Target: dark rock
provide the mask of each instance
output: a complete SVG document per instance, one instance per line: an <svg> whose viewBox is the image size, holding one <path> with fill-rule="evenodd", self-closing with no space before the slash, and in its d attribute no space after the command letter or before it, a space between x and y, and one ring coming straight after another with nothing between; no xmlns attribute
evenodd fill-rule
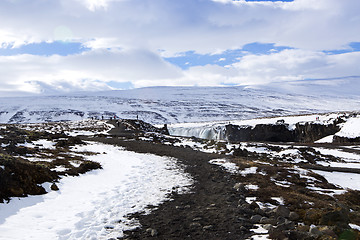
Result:
<svg viewBox="0 0 360 240"><path fill-rule="evenodd" d="M269 230L269 236L271 239L275 239L282 240L287 238L287 237L284 230L276 228L273 228Z"/></svg>
<svg viewBox="0 0 360 240"><path fill-rule="evenodd" d="M250 209L254 209L252 210L256 209L259 209L260 208L258 204L257 205L256 201L253 201L250 205Z"/></svg>
<svg viewBox="0 0 360 240"><path fill-rule="evenodd" d="M289 231L288 238L291 240L314 240L316 237L315 236L308 232L300 231Z"/></svg>
<svg viewBox="0 0 360 240"><path fill-rule="evenodd" d="M333 140L334 143L360 143L360 137L351 138L347 137L342 137L334 135Z"/></svg>
<svg viewBox="0 0 360 240"><path fill-rule="evenodd" d="M277 124L259 124L254 127L250 126L240 126L229 124L225 126L225 137L228 141L232 142L251 141L259 141L282 142L313 142L327 136L332 135L339 131L340 129L337 124L341 121L337 120L332 124L327 125L316 123L297 123L295 130L289 130L288 125L283 123ZM245 156L248 154L245 150L238 149L236 152L237 156Z"/></svg>
<svg viewBox="0 0 360 240"><path fill-rule="evenodd" d="M24 195L24 190L20 187L13 187L15 188L10 188L9 190L13 197L14 196L19 196L19 197Z"/></svg>
<svg viewBox="0 0 360 240"><path fill-rule="evenodd" d="M61 139L57 141L56 146L57 147L67 148L71 146L83 144L85 144L85 142L84 142L78 137L74 137L70 136L72 137L68 137L68 139Z"/></svg>
<svg viewBox="0 0 360 240"><path fill-rule="evenodd" d="M57 174L46 167L20 158L15 158L8 155L0 154L0 166L5 166L0 173L0 202L7 200L11 197L24 197L29 194L33 195L37 195L46 193L45 189L39 184L46 182L52 182L58 178Z"/></svg>
<svg viewBox="0 0 360 240"><path fill-rule="evenodd" d="M289 216L289 220L293 221L297 221L300 217L296 212L290 212Z"/></svg>
<svg viewBox="0 0 360 240"><path fill-rule="evenodd" d="M254 211L255 213L259 215L264 216L266 215L264 211L260 208L256 208Z"/></svg>
<svg viewBox="0 0 360 240"><path fill-rule="evenodd" d="M317 226L310 226L309 233L310 233L318 237L324 234L319 230Z"/></svg>
<svg viewBox="0 0 360 240"><path fill-rule="evenodd" d="M320 221L320 225L324 225L337 226L344 229L347 228L350 221L349 218L349 212L348 210L344 208L341 208L336 210L328 212L327 212L321 216Z"/></svg>
<svg viewBox="0 0 360 240"><path fill-rule="evenodd" d="M284 224L287 230L294 230L295 228L295 223L293 221L285 220L285 223Z"/></svg>
<svg viewBox="0 0 360 240"><path fill-rule="evenodd" d="M310 226L308 225L299 225L297 228L298 231L307 232L309 232L310 228Z"/></svg>
<svg viewBox="0 0 360 240"><path fill-rule="evenodd" d="M236 183L233 188L237 191L243 192L247 191L247 190L244 185L245 184L240 183Z"/></svg>
<svg viewBox="0 0 360 240"><path fill-rule="evenodd" d="M271 224L265 224L263 227L265 230L270 231L275 227Z"/></svg>
<svg viewBox="0 0 360 240"><path fill-rule="evenodd" d="M152 237L154 237L158 235L158 231L157 230L152 228L148 228L147 230L146 228L146 233Z"/></svg>
<svg viewBox="0 0 360 240"><path fill-rule="evenodd" d="M261 224L267 224L276 225L277 221L273 218L262 217L260 221Z"/></svg>
<svg viewBox="0 0 360 240"><path fill-rule="evenodd" d="M334 240L335 238L336 240L337 236L334 231L334 227L326 226L320 226L319 229L323 235L326 235L332 237Z"/></svg>
<svg viewBox="0 0 360 240"><path fill-rule="evenodd" d="M286 220L284 217L280 216L278 216L276 220L277 222L277 224L281 224L285 223L285 219Z"/></svg>
<svg viewBox="0 0 360 240"><path fill-rule="evenodd" d="M251 217L250 220L251 222L256 223L260 223L260 221L262 218L262 216L260 215L255 215Z"/></svg>
<svg viewBox="0 0 360 240"><path fill-rule="evenodd" d="M304 218L304 222L309 225L314 224L318 224L319 220L321 216L321 212L317 211L319 210L314 209L310 209L306 211Z"/></svg>
<svg viewBox="0 0 360 240"><path fill-rule="evenodd" d="M53 183L50 188L52 189L50 190L57 191L59 190L58 186L54 183Z"/></svg>
<svg viewBox="0 0 360 240"><path fill-rule="evenodd" d="M285 231L286 230L294 230L295 228L295 223L291 221L286 220L282 223L277 225L276 228L277 229Z"/></svg>
<svg viewBox="0 0 360 240"><path fill-rule="evenodd" d="M244 209L250 209L250 204L246 202L242 204L239 204L238 206L239 208Z"/></svg>
<svg viewBox="0 0 360 240"><path fill-rule="evenodd" d="M204 226L203 229L204 230L211 230L215 227L212 225L206 225L208 226Z"/></svg>
<svg viewBox="0 0 360 240"><path fill-rule="evenodd" d="M76 168L76 170L77 172L82 174L91 170L100 169L102 169L102 167L100 163L91 161L84 161L86 162L82 162L78 168Z"/></svg>
<svg viewBox="0 0 360 240"><path fill-rule="evenodd" d="M274 210L274 213L278 216L285 217L283 218L288 218L290 214L290 210L286 207L282 205L277 206Z"/></svg>

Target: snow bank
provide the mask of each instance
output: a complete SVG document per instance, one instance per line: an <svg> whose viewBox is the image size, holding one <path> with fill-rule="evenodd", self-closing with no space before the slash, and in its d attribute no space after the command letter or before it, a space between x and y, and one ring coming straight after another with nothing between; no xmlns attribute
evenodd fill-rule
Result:
<svg viewBox="0 0 360 240"><path fill-rule="evenodd" d="M346 122L343 125L341 129L336 135L342 137L353 138L360 137L360 117L354 117L356 118L351 118Z"/></svg>
<svg viewBox="0 0 360 240"><path fill-rule="evenodd" d="M328 172L317 170L311 170L314 172L325 177L328 182L339 186L343 188L343 189L347 189L360 190L360 174L353 173L333 172Z"/></svg>
<svg viewBox="0 0 360 240"><path fill-rule="evenodd" d="M320 138L317 142L316 140L315 143L332 143L333 141L333 136L335 135L330 135L325 137L321 139Z"/></svg>
<svg viewBox="0 0 360 240"><path fill-rule="evenodd" d="M0 239L107 239L121 237L124 230L138 226L138 224L125 218L127 214L141 211L148 205L157 205L165 200L174 187L181 191L192 183L191 179L177 166L171 158L125 151L115 146L94 143L86 146L77 147L77 151L92 151L102 153L87 158L91 160L101 162L103 170L96 170L77 177L65 177L58 184L60 191L52 191L45 195L35 196L20 199L14 198L8 204L0 204Z"/></svg>
<svg viewBox="0 0 360 240"><path fill-rule="evenodd" d="M212 159L214 160L210 160L209 163L221 166L227 171L231 173L236 174L239 172L239 169L235 163L233 163L226 159Z"/></svg>

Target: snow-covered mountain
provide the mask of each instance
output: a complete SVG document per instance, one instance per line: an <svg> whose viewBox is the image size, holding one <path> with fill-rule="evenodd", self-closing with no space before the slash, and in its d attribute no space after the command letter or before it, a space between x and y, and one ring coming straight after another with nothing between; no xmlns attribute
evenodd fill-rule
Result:
<svg viewBox="0 0 360 240"><path fill-rule="evenodd" d="M360 95L333 94L321 91L321 83L315 90L314 85L309 85L314 93L320 90L321 94L304 94L303 87L301 93L272 89L264 87L260 88L236 87L157 87L127 90L99 92L91 92L51 96L8 97L0 99L0 123L17 123L74 120L79 120L94 117L101 118L101 116L108 118L116 115L121 118L137 118L155 124L225 120L246 119L261 117L277 116L335 111L347 111L360 110Z"/></svg>

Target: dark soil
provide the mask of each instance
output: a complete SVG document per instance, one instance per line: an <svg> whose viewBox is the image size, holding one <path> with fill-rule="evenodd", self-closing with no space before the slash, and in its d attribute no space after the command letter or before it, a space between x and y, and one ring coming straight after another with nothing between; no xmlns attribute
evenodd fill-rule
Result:
<svg viewBox="0 0 360 240"><path fill-rule="evenodd" d="M268 223L272 225L268 230L271 239L319 239L334 239L348 231L352 237L347 239L356 239L360 237L359 233L349 229L348 222L358 223L359 217L358 210L350 213L348 207L341 207L346 205L354 209L358 209L357 197L359 191L354 191L346 195L341 195L337 198L308 189L309 179L300 176L296 171L291 170L292 164L287 163L282 159L269 158L266 154L257 154L245 150L239 151L234 150L232 161L236 163L240 169L254 166L258 167L257 173L244 176L230 174L217 166L209 164L209 160L228 157L223 154L209 154L186 147L178 147L162 144L171 142L170 138L163 136L138 132L136 133L124 134L124 129L120 126L111 130L112 137L101 136L89 139L95 141L118 145L124 147L128 150L143 153L150 153L162 156L174 157L179 164L185 166L185 172L189 173L195 181L190 193L182 194L172 193L170 197L173 201L167 201L157 207L148 206L154 210L147 215L141 212L126 217L140 221L141 227L131 231L126 231L123 239L249 239L255 233L250 230L256 228L255 223ZM299 216L293 221L288 220L290 215L285 218L270 209L261 209L254 201L251 205L245 202L245 197L256 197L260 202L280 205L270 197L283 197L286 208ZM326 179L317 174L313 174L314 181L312 185L325 189L338 189L333 184L329 184ZM304 156L310 164L301 167L312 168L318 160L312 154ZM327 225L320 228L322 232L318 234L310 231L310 225L317 224ZM277 186L270 177L275 180L289 182L290 187ZM243 186L247 184L254 184L259 186L259 190L250 190ZM215 146L219 153L223 153L221 143L213 143L207 143ZM296 227L299 222L306 223L304 227ZM268 162L269 164L260 164L258 160ZM280 151L282 147L275 147L274 151ZM141 141L139 137L144 137L149 140ZM345 220L334 220L332 216ZM309 148L304 154L313 149Z"/></svg>
<svg viewBox="0 0 360 240"><path fill-rule="evenodd" d="M138 219L142 227L132 231L125 232L125 238L130 239L170 239L243 239L248 238L251 234L250 230L253 226L249 218L255 214L254 210L248 209L242 209L237 206L245 199L244 193L236 191L233 187L236 183L234 177L217 166L209 164L209 160L224 157L217 154L209 154L193 150L189 148L176 147L141 141L136 141L122 140L116 137L111 138L95 138L91 140L122 146L129 150L144 153L150 153L162 156L168 156L176 158L179 163L185 165L185 171L191 175L195 182L190 193L182 194L173 193L172 197L174 200L166 202L155 209L148 215L143 215L141 212L128 217Z"/></svg>

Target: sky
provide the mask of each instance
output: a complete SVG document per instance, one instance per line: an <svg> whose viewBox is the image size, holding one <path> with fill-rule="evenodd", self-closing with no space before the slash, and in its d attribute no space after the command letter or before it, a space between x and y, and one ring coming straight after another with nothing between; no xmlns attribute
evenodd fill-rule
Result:
<svg viewBox="0 0 360 240"><path fill-rule="evenodd" d="M1 0L0 5L0 96L28 94L41 94L64 93L75 91L95 91L156 86L252 86L321 79L344 79L360 77L360 0L307 0L267 1L223 0L53 0Z"/></svg>

